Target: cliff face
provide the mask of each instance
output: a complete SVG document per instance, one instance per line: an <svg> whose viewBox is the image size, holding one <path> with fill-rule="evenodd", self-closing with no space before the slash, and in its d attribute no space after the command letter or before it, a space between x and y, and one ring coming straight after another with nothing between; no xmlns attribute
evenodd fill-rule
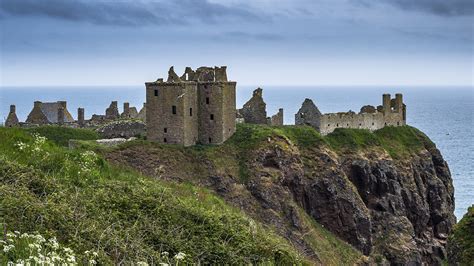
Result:
<svg viewBox="0 0 474 266"><path fill-rule="evenodd" d="M446 257L445 246L447 236L455 222L453 188L449 170L439 151L421 134L414 129L406 127L392 130L406 130L415 139L417 148L397 158L387 147L394 147L395 143L389 143L383 137L362 148L342 148L331 145L331 141L311 132L303 132L299 129L281 128L264 128L264 132L258 132L261 128L242 125L232 139L222 146L215 147L181 148L158 145L142 144L129 145L108 153L107 158L113 162L130 166L148 175L167 180L187 181L207 187L213 190L227 201L243 210L251 216L275 228L278 233L286 237L308 258L316 262L325 262L324 256L306 235L310 229L306 221L308 216L376 262L387 261L393 263L419 263L440 264ZM404 145L415 145L411 142L400 141Z"/></svg>

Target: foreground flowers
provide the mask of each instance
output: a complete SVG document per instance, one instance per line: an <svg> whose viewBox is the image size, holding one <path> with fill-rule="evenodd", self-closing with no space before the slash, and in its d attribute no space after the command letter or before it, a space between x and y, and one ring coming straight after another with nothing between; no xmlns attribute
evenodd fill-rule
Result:
<svg viewBox="0 0 474 266"><path fill-rule="evenodd" d="M61 246L55 237L45 239L41 234L32 234L15 232L8 232L0 241L0 265L16 266L31 265L44 265L48 266L59 265L96 265L99 257L99 255L96 251L88 250L81 254L81 258L80 262L74 251L70 247ZM164 266L186 264L187 255L182 252L178 252L171 259L168 252L161 252L161 261L157 263ZM140 261L134 264L144 266L151 265L144 261Z"/></svg>

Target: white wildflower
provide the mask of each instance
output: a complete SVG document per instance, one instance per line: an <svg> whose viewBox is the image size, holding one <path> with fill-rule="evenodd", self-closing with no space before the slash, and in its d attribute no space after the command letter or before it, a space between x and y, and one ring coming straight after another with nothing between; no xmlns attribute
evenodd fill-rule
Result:
<svg viewBox="0 0 474 266"><path fill-rule="evenodd" d="M8 252L16 246L9 244L11 245L6 245L3 247L3 251L6 252Z"/></svg>
<svg viewBox="0 0 474 266"><path fill-rule="evenodd" d="M89 260L89 263L93 265L96 265L97 263L94 259L90 259L92 260Z"/></svg>
<svg viewBox="0 0 474 266"><path fill-rule="evenodd" d="M177 260L183 260L185 258L186 254L182 252L180 252L173 257Z"/></svg>
<svg viewBox="0 0 474 266"><path fill-rule="evenodd" d="M168 265L170 264L166 263L161 262L160 264L159 262L159 265L164 266L170 266Z"/></svg>
<svg viewBox="0 0 474 266"><path fill-rule="evenodd" d="M146 262L141 261L137 262L137 266L146 266L150 265Z"/></svg>

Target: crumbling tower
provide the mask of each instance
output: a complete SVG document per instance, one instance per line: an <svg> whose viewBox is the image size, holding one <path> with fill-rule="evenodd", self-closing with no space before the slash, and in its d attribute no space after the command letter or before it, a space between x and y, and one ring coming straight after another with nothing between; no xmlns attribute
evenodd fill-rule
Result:
<svg viewBox="0 0 474 266"><path fill-rule="evenodd" d="M10 109L9 113L5 122L5 126L8 127L14 127L19 126L19 120L16 114L16 106L14 105L10 105Z"/></svg>
<svg viewBox="0 0 474 266"><path fill-rule="evenodd" d="M78 108L78 124L80 127L84 127L85 123L85 112L84 108Z"/></svg>

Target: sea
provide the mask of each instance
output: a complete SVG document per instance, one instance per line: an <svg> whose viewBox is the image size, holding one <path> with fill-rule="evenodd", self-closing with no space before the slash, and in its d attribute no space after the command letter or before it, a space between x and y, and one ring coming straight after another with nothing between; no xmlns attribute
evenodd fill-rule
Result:
<svg viewBox="0 0 474 266"><path fill-rule="evenodd" d="M305 98L311 98L323 113L347 111L351 110L358 112L363 105L381 105L383 93L403 93L404 102L407 106L407 123L423 131L434 141L448 163L452 174L455 190L455 214L458 220L466 213L468 207L474 204L474 87L447 86L443 87L387 86L362 86L358 87L314 86L299 87L295 86L262 86L264 99L267 104L267 115L274 115L280 108L284 108L284 122L289 125L294 124L294 115L301 105ZM31 110L35 100L46 102L51 101L65 100L72 115L77 118L77 107L85 107L86 119L93 114L104 114L106 107L114 100L118 101L121 110L123 102L130 102L130 106L136 106L139 111L145 100L145 90L143 85L135 86L99 86L77 87L66 86L46 87L0 87L0 123L4 122L9 111L9 104L15 104L20 121L24 121ZM239 108L251 97L254 86L237 86L237 107Z"/></svg>

